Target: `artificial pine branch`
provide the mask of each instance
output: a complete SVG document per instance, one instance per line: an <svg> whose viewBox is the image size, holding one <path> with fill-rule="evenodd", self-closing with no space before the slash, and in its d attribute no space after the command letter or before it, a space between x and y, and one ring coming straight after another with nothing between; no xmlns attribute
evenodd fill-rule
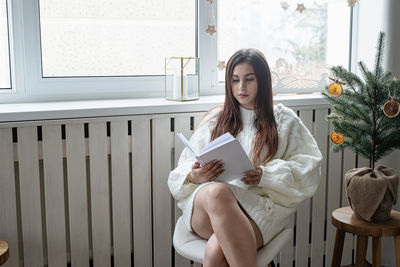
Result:
<svg viewBox="0 0 400 267"><path fill-rule="evenodd" d="M335 108L336 113L337 113L343 116L346 116L348 111L351 110L355 113L359 112L358 110L354 110L355 108L352 104L340 98L336 98L330 97L330 95L324 92L322 93L325 97L329 97L327 99L336 109ZM361 112L359 113L361 117L365 122L370 122L370 119L368 115L365 115L365 112Z"/></svg>
<svg viewBox="0 0 400 267"><path fill-rule="evenodd" d="M388 81L393 78L393 74L390 72L388 71L384 73L382 79L384 81Z"/></svg>
<svg viewBox="0 0 400 267"><path fill-rule="evenodd" d="M383 71L381 64L382 64L383 59L384 45L384 41L385 33L383 32L381 32L379 36L377 48L377 51L375 61L375 75L376 77L380 77L380 76Z"/></svg>
<svg viewBox="0 0 400 267"><path fill-rule="evenodd" d="M331 68L331 70L334 76L337 77L339 76L342 77L346 84L348 84L351 89L355 92L359 94L360 94L356 88L358 87L361 88L361 93L364 85L361 79L353 73L349 72L341 66L335 66Z"/></svg>

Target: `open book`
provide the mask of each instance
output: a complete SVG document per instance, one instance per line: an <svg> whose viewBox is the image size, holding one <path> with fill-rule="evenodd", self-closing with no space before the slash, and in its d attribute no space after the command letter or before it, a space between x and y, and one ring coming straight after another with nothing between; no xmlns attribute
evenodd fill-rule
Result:
<svg viewBox="0 0 400 267"><path fill-rule="evenodd" d="M219 176L216 180L222 182L228 182L240 178L244 177L244 173L249 170L253 170L254 168L250 160L240 144L237 139L235 139L229 132L220 136L211 142L204 148L199 152L195 151L186 138L180 133L177 134L186 146L195 156L202 166L213 160L221 160L224 164L224 173Z"/></svg>

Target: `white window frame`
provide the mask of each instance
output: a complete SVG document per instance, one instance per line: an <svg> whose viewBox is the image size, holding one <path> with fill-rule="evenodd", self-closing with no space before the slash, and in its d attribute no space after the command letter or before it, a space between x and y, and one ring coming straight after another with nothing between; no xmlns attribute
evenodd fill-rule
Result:
<svg viewBox="0 0 400 267"><path fill-rule="evenodd" d="M218 74L217 65L218 57L217 53L218 29L218 18L216 18L216 32L212 35L208 34L205 30L206 30L209 22L209 18L213 15L210 6L211 4L214 5L215 15L217 12L218 4L216 0L211 3L209 1L199 0L198 3L198 51L200 59L200 78L201 76L200 84L201 88L200 89L202 95L217 95L224 94L224 84L218 84Z"/></svg>
<svg viewBox="0 0 400 267"><path fill-rule="evenodd" d="M12 89L0 89L0 103L15 102L62 101L74 100L142 98L164 98L164 79L163 75L157 76L97 77L43 78L42 73L40 39L39 0L8 0L10 44L11 78ZM218 5L217 1L193 0L196 4L197 10L196 47L197 55L200 59L200 92L202 96L209 95L219 95L224 94L224 83L218 83L218 73L217 69L218 53L217 45L218 31L218 18L216 18L217 33L211 35L205 32L213 14L210 5L214 5L214 14L218 14L217 9Z"/></svg>
<svg viewBox="0 0 400 267"><path fill-rule="evenodd" d="M164 97L164 79L163 75L141 76L107 77L90 77L42 78L42 71L40 37L39 1L8 0L9 5L10 23L10 45L12 81L13 88L9 90L5 89L0 91L0 103L13 102L48 101L96 99L135 98ZM200 17L208 18L210 10L208 1L192 0L196 2L198 12L197 19L198 30L195 31L197 36L196 50L201 59L200 65L201 89L202 95L224 93L215 91L216 76L211 74L216 72L216 36L210 36L201 29L207 28L206 21ZM213 83L210 78L215 78Z"/></svg>
<svg viewBox="0 0 400 267"><path fill-rule="evenodd" d="M24 57L23 53L22 38L21 10L20 0L14 1L6 0L7 13L8 23L7 21L8 29L9 54L10 80L10 89L6 88L0 89L0 100L5 97L9 98L11 96L23 96L25 93L24 86L23 63Z"/></svg>
<svg viewBox="0 0 400 267"><path fill-rule="evenodd" d="M41 48L40 41L39 0L33 1L23 1L24 34L26 62L25 63L25 74L26 84L34 90L29 90L29 95L45 97L53 96L48 100L54 100L62 98L67 99L86 99L91 98L95 95L107 98L115 98L115 96L133 96L142 97L143 95L136 93L134 88L142 88L146 90L147 95L154 96L154 94L163 83L162 76L119 77L83 77L53 78L42 78Z"/></svg>

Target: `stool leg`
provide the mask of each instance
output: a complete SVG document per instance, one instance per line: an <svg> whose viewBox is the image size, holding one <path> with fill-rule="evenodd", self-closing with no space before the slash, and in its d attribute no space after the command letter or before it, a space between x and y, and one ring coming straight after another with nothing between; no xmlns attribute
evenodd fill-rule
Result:
<svg viewBox="0 0 400 267"><path fill-rule="evenodd" d="M335 241L334 250L332 258L332 262L331 267L340 267L341 260L342 256L343 247L345 235L345 232L337 229L336 232L336 236Z"/></svg>
<svg viewBox="0 0 400 267"><path fill-rule="evenodd" d="M400 236L396 236L394 238L395 242L395 246L396 262L396 267L400 267Z"/></svg>
<svg viewBox="0 0 400 267"><path fill-rule="evenodd" d="M365 259L367 247L368 236L363 236L357 235L357 239L356 256L356 267L364 267L365 265Z"/></svg>
<svg viewBox="0 0 400 267"><path fill-rule="evenodd" d="M380 237L373 237L372 240L372 267L381 267L381 242Z"/></svg>

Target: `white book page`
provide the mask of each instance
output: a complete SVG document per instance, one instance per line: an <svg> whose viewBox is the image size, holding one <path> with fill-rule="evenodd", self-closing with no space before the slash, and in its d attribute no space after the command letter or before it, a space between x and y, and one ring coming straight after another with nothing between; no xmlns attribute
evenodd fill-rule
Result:
<svg viewBox="0 0 400 267"><path fill-rule="evenodd" d="M234 140L233 136L228 132L224 134L215 139L211 142L204 148L200 151L200 155L201 155L215 148Z"/></svg>
<svg viewBox="0 0 400 267"><path fill-rule="evenodd" d="M223 182L228 182L243 177L245 172L249 170L253 170L254 168L250 160L243 149L239 142L235 138L224 145L217 147L213 150L201 155L201 159L206 163L212 160L219 160L223 162L225 166L224 165L225 172L215 180Z"/></svg>
<svg viewBox="0 0 400 267"><path fill-rule="evenodd" d="M189 142L182 133L177 133L178 136L188 149L195 155L196 159L200 162L201 166L203 166L212 160L219 160L225 163L224 169L225 169L224 173L217 178L217 181L227 182L243 177L245 172L254 168L250 160L243 149L240 143L229 133L227 133L219 137L212 142L204 148L199 156Z"/></svg>
<svg viewBox="0 0 400 267"><path fill-rule="evenodd" d="M186 138L182 133L177 133L178 136L188 149L194 154L197 159L198 155L195 151L194 149Z"/></svg>

